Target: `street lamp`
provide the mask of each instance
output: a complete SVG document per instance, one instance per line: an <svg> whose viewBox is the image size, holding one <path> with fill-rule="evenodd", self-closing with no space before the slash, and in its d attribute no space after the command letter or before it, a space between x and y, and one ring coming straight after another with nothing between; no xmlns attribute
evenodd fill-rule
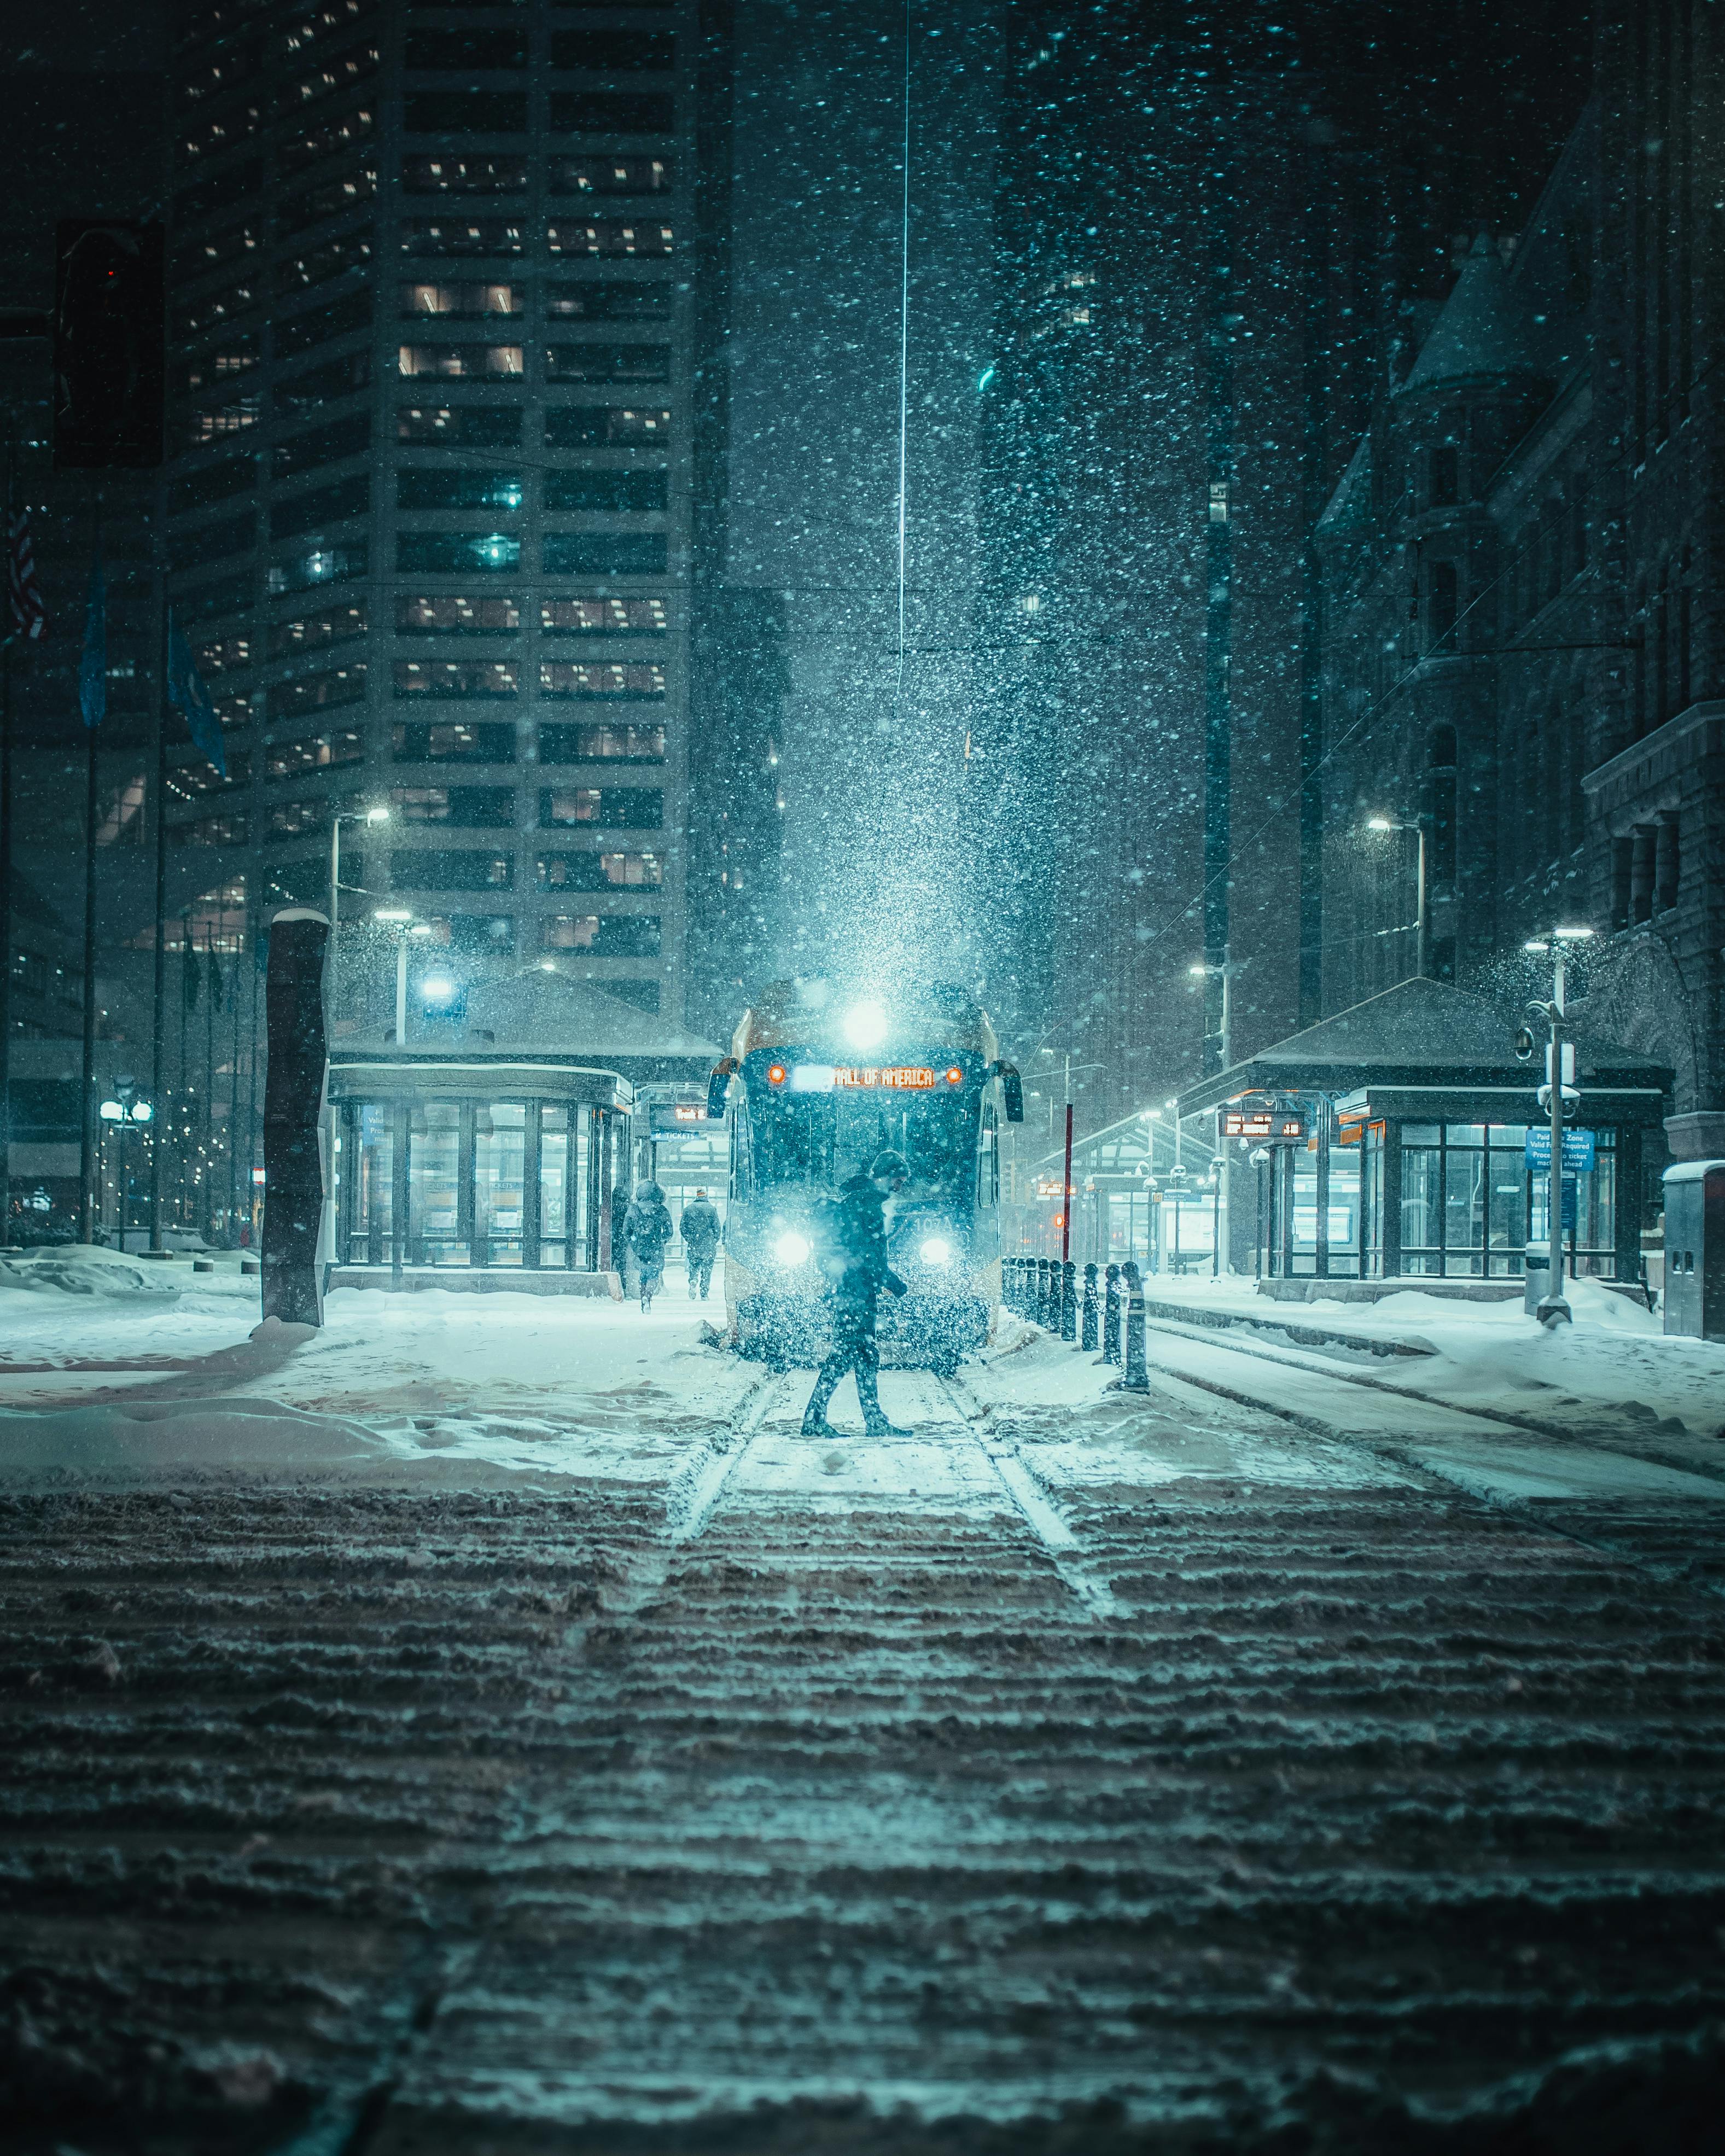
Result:
<svg viewBox="0 0 1725 2156"><path fill-rule="evenodd" d="M1197 963L1188 967L1189 974L1195 979L1204 979L1214 974L1219 978L1221 983L1221 1004L1219 1032L1220 1068L1230 1068L1231 1059L1231 982L1235 968L1235 961L1226 959L1215 968L1204 963Z"/></svg>
<svg viewBox="0 0 1725 2156"><path fill-rule="evenodd" d="M330 874L330 904L331 941L332 948L339 918L340 836L341 824L348 821L376 826L389 820L391 813L388 806L377 805L362 811L343 811L332 808Z"/></svg>
<svg viewBox="0 0 1725 2156"><path fill-rule="evenodd" d="M395 1039L397 1045L404 1045L406 1038L408 938L429 936L433 932L431 923L415 922L410 910L401 908L373 909L373 921L397 928L396 1005Z"/></svg>
<svg viewBox="0 0 1725 2156"><path fill-rule="evenodd" d="M1551 1029L1547 1091L1550 1131L1550 1157L1548 1167L1547 1289L1534 1312L1540 1322L1548 1326L1572 1321L1572 1312L1563 1293L1562 1223L1564 1028L1567 946L1589 940L1594 932L1587 926L1557 927L1545 937L1527 940L1523 947L1533 955L1551 955L1553 963L1553 995L1549 1002L1533 1001L1528 1008L1547 1022Z"/></svg>
<svg viewBox="0 0 1725 2156"><path fill-rule="evenodd" d="M1368 819L1367 829L1375 833L1414 832L1417 838L1417 850L1416 976L1422 978L1430 978L1430 969L1426 819L1423 816L1411 820L1394 819L1379 813Z"/></svg>
<svg viewBox="0 0 1725 2156"><path fill-rule="evenodd" d="M116 1096L105 1099L99 1104L98 1118L105 1128L115 1128L121 1137L129 1132L143 1132L153 1122L153 1102L136 1095L133 1081L122 1078L117 1082ZM120 1248L126 1250L132 1176L130 1158L122 1149L118 1163ZM98 1185L102 1182L100 1155L98 1162Z"/></svg>

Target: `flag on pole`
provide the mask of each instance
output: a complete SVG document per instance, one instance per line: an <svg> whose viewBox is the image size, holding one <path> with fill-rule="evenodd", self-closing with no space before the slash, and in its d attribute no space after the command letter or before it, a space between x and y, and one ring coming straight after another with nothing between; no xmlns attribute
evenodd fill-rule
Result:
<svg viewBox="0 0 1725 2156"><path fill-rule="evenodd" d="M80 704L86 728L97 728L106 714L107 634L105 578L99 542L92 566L87 603L84 639L79 669Z"/></svg>
<svg viewBox="0 0 1725 2156"><path fill-rule="evenodd" d="M8 573L13 635L28 640L40 639L45 630L45 609L36 574L28 506L9 509L8 535Z"/></svg>
<svg viewBox="0 0 1725 2156"><path fill-rule="evenodd" d="M167 689L169 699L184 716L193 741L224 780L227 776L221 723L207 687L198 670L189 645L170 610L168 618Z"/></svg>
<svg viewBox="0 0 1725 2156"><path fill-rule="evenodd" d="M209 993L213 1009L218 1013L225 1009L224 983L220 963L212 940L207 948Z"/></svg>

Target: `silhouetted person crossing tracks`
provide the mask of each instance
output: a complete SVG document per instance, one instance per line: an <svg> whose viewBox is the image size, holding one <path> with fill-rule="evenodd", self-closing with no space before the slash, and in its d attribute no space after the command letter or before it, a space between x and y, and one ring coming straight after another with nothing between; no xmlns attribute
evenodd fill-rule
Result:
<svg viewBox="0 0 1725 2156"><path fill-rule="evenodd" d="M801 1426L803 1436L839 1436L826 1420L826 1409L845 1373L853 1370L869 1435L907 1435L911 1433L891 1424L880 1407L878 1393L879 1351L875 1333L880 1287L902 1296L906 1285L887 1264L884 1212L886 1196L904 1188L909 1178L909 1167L901 1154L885 1151L874 1162L869 1172L850 1178L843 1186L833 1216L833 1247L823 1256L839 1270L832 1294L832 1350L819 1373Z"/></svg>

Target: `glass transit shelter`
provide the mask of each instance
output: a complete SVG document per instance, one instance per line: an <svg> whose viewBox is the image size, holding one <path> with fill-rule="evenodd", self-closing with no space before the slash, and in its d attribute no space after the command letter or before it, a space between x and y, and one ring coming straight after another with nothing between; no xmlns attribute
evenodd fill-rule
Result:
<svg viewBox="0 0 1725 2156"><path fill-rule="evenodd" d="M1415 978L1194 1084L1179 1097L1183 1114L1215 1113L1230 1102L1262 1096L1296 1107L1307 1134L1297 1146L1228 1142L1221 1156L1229 1185L1230 1265L1235 1272L1294 1277L1515 1281L1523 1275L1527 1247L1548 1235L1548 1133L1535 1098L1542 1068L1516 1057L1512 1020L1500 1007L1445 983ZM1562 1235L1570 1270L1611 1281L1639 1277L1643 1220L1656 1205L1673 1073L1649 1056L1584 1031L1577 1042L1577 1133L1584 1138L1585 1162L1567 1173Z"/></svg>
<svg viewBox="0 0 1725 2156"><path fill-rule="evenodd" d="M348 1271L453 1270L597 1274L613 1266L613 1223L628 1201L633 1088L614 1072L571 1065L381 1060L331 1065L336 1266Z"/></svg>

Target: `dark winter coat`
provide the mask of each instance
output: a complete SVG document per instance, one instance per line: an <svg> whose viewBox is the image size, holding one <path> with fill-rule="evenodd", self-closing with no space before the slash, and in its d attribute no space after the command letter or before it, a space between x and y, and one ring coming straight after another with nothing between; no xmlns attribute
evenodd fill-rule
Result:
<svg viewBox="0 0 1725 2156"><path fill-rule="evenodd" d="M622 1232L624 1243L632 1249L642 1270L651 1272L663 1270L665 1248L673 1235L671 1218L658 1184L647 1182L638 1188L625 1215Z"/></svg>
<svg viewBox="0 0 1725 2156"><path fill-rule="evenodd" d="M840 1301L873 1306L883 1286L896 1295L906 1293L906 1286L887 1262L883 1195L871 1178L860 1173L842 1184L838 1202L829 1209L824 1261L834 1282L834 1294Z"/></svg>
<svg viewBox="0 0 1725 2156"><path fill-rule="evenodd" d="M710 1260L716 1252L721 1237L721 1221L716 1209L709 1200L697 1199L685 1206L681 1215L680 1235L687 1253L691 1257L703 1260Z"/></svg>

